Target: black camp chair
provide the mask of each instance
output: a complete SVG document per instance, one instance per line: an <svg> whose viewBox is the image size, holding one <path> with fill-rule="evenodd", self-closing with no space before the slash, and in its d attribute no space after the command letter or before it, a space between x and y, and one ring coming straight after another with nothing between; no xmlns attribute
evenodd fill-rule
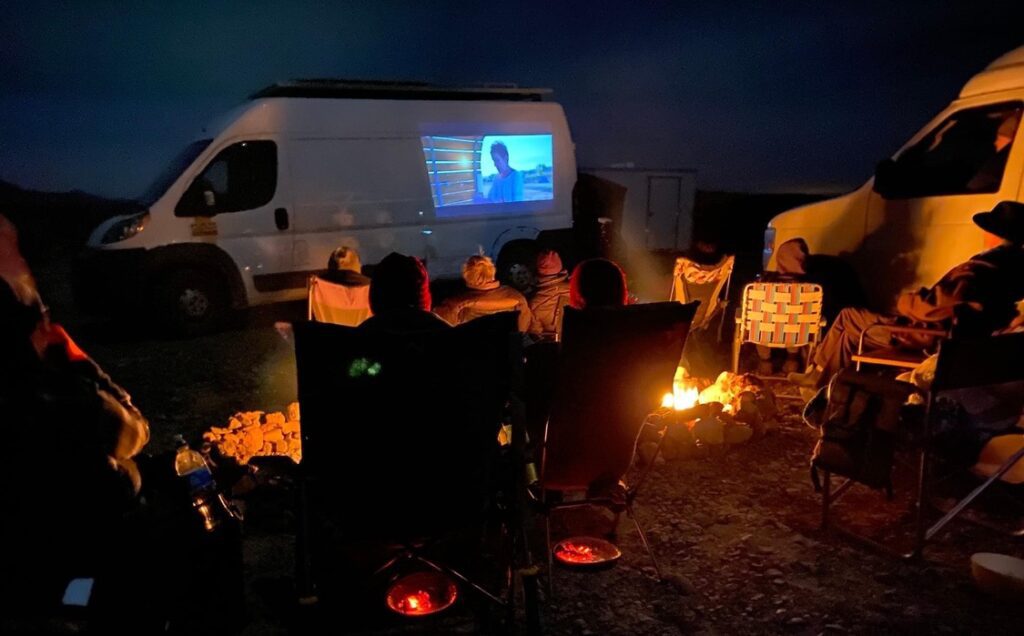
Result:
<svg viewBox="0 0 1024 636"><path fill-rule="evenodd" d="M900 555L905 558L921 558L926 543L938 535L948 523L961 514L979 496L994 484L1019 461L1024 461L1024 449L1009 457L984 481L954 505L939 519L929 526L925 517L929 492L935 481L933 456L937 455L943 427L951 408L956 409L968 392L1017 386L1024 381L1024 332L999 336L945 339L940 342L935 376L931 387L925 396L924 420L919 430L901 430L906 449L918 453L918 465L914 503L915 509L914 544L911 551ZM833 490L829 473L825 471L822 489L822 528L833 526L845 535L884 552L895 553L888 547L835 524L830 517L831 508L858 480L849 478ZM894 386L902 384L894 380L889 383Z"/></svg>
<svg viewBox="0 0 1024 636"><path fill-rule="evenodd" d="M634 523L660 577L659 567L632 506L644 478L617 491L632 462L637 438L647 416L658 407L662 395L671 390L673 378L697 304L666 302L617 308L577 310L566 308L556 382L544 439L538 494L540 512L545 516L549 591L552 586L551 513L559 509L594 505L609 508L618 515L624 510ZM583 499L568 499L569 494L585 492Z"/></svg>
<svg viewBox="0 0 1024 636"><path fill-rule="evenodd" d="M339 548L356 546L365 576L386 586L388 577L414 568L444 573L462 584L461 590L504 607L513 618L517 567L529 565L515 498L523 426L513 426L513 459L499 448L497 434L506 415L521 356L515 313L488 316L454 329L428 333L374 332L322 323L302 323L295 326L299 397L301 406L303 453L297 559L300 598L310 602L330 595L329 582L352 572L352 564L335 570ZM479 559L479 544L468 551L455 538L467 534L479 540L482 529L496 526L501 540L495 559ZM527 618L532 621L531 592L527 589ZM461 558L472 563L464 569L451 564ZM471 573L483 564L498 572ZM365 589L366 578L357 576L356 585Z"/></svg>

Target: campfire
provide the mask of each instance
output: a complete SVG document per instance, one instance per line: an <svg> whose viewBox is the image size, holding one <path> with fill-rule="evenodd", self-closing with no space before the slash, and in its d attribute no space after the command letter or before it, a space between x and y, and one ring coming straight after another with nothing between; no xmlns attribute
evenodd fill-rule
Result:
<svg viewBox="0 0 1024 636"><path fill-rule="evenodd" d="M275 412L265 413L261 411L239 412L230 417L226 427L213 427L203 434L204 441L214 445L221 455L232 458L242 464L248 463L251 458L257 456L287 456L297 463L302 459L299 407L298 403L291 403L284 412Z"/></svg>
<svg viewBox="0 0 1024 636"><path fill-rule="evenodd" d="M672 392L664 395L661 404L663 416L670 416L673 411L688 419L666 429L663 451L667 459L679 456L688 456L702 447L743 443L767 431L777 411L773 394L756 377L722 372L713 383L706 379L691 377L686 368L679 366L675 374ZM694 410L698 405L706 405L713 408Z"/></svg>

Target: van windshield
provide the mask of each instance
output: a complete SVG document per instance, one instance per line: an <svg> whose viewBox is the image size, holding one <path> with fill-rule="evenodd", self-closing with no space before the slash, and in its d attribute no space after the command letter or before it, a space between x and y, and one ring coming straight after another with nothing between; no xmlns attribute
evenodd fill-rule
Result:
<svg viewBox="0 0 1024 636"><path fill-rule="evenodd" d="M190 144L183 149L158 176L137 200L143 207L148 208L160 198L181 174L211 143L213 139L201 139Z"/></svg>

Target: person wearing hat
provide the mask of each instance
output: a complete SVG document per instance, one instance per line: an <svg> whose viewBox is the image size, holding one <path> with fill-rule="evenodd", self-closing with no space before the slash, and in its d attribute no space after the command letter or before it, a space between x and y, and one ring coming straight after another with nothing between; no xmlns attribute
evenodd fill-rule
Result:
<svg viewBox="0 0 1024 636"><path fill-rule="evenodd" d="M989 334L1009 324L1016 314L1016 303L1024 297L1024 204L1004 200L990 211L975 214L973 220L977 226L1002 240L1001 245L975 256L946 273L933 287L903 293L897 300L897 316L884 316L863 308L849 307L841 311L824 339L815 352L813 362L806 372L788 374L791 382L808 387L825 385L834 373L850 364L862 334L871 326L879 324L902 325L908 324L948 330L959 307L970 308L972 332ZM935 343L919 340L895 342L891 333L884 329L873 329L864 336L865 351L881 349L895 345L918 348L928 348Z"/></svg>
<svg viewBox="0 0 1024 636"><path fill-rule="evenodd" d="M560 321L559 308L567 304L569 296L568 272L564 268L558 252L551 250L544 250L538 256L536 266L538 277L535 292L528 304L534 317L531 333L543 337L552 337L560 331Z"/></svg>
<svg viewBox="0 0 1024 636"><path fill-rule="evenodd" d="M383 259L374 269L369 290L369 300L372 316L359 325L360 329L368 330L405 332L442 330L450 328L450 324L431 312L432 304L428 272L422 261L415 257L392 252Z"/></svg>

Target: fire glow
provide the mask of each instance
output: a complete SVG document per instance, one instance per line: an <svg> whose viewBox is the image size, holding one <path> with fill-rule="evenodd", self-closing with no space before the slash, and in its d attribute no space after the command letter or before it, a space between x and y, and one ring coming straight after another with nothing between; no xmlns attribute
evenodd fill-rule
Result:
<svg viewBox="0 0 1024 636"><path fill-rule="evenodd" d="M407 616L425 616L445 610L453 604L457 597L457 587L448 577L438 572L417 572L400 578L389 588L386 598L388 606L392 611Z"/></svg>
<svg viewBox="0 0 1024 636"><path fill-rule="evenodd" d="M693 407L697 405L700 398L700 390L696 380L690 377L687 371L683 366L677 368L673 383L673 391L664 395L661 404L662 408L670 408L679 411L685 410Z"/></svg>

